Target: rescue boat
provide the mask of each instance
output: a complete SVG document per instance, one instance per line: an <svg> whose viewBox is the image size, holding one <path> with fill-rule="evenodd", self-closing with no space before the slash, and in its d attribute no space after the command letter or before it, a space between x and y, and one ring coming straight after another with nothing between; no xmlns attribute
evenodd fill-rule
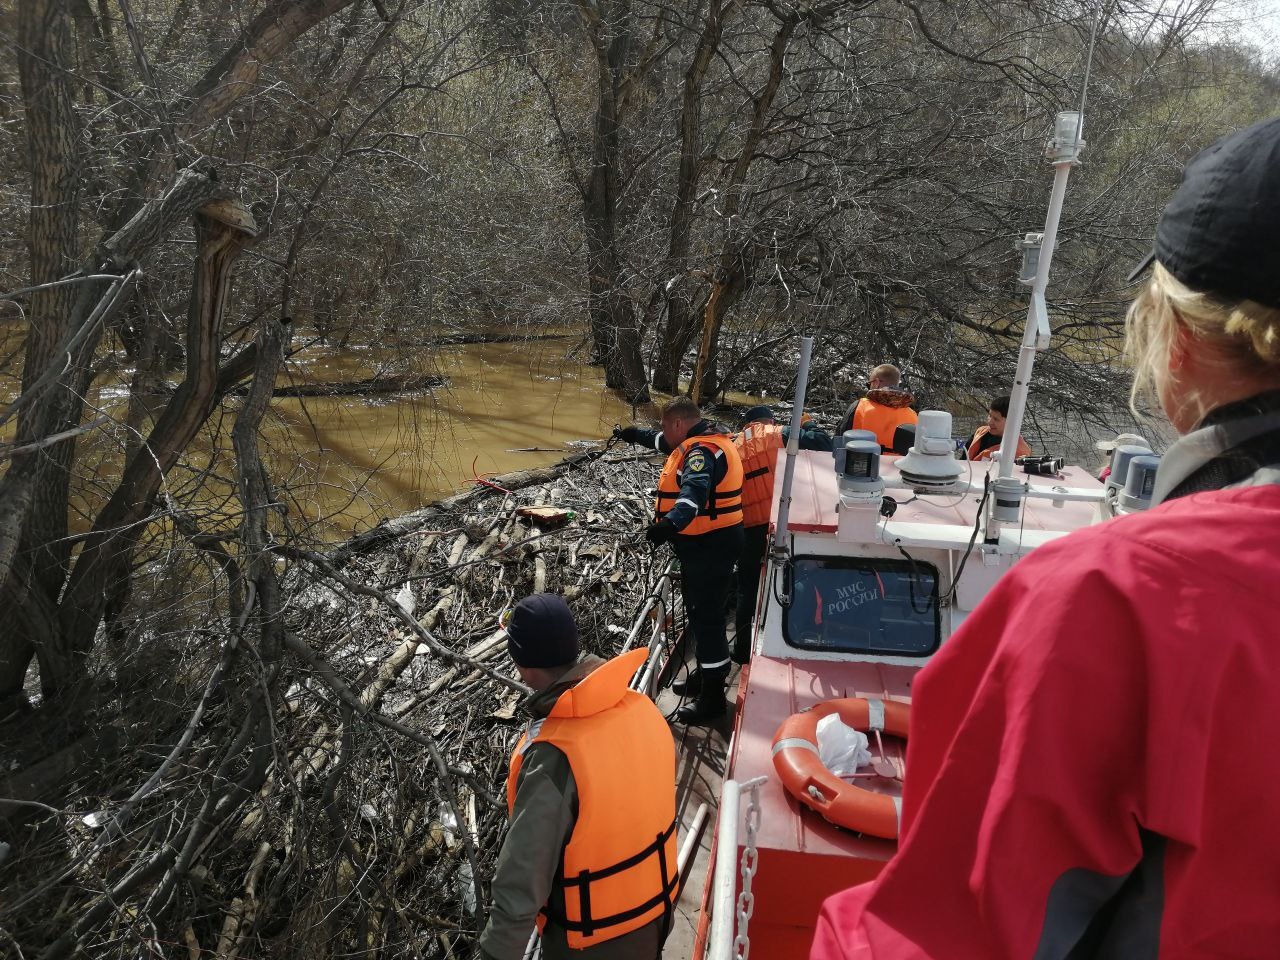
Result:
<svg viewBox="0 0 1280 960"><path fill-rule="evenodd" d="M879 465L887 496L897 504L891 517L882 516L883 501L849 506L829 454L804 451L797 453L789 512L775 499L773 523L779 545L769 557L758 600L751 656L740 677L734 724L726 758L714 855L700 905L700 920L692 955L695 959L731 957L734 938L746 934L756 957L806 957L820 905L828 895L874 877L894 851L905 766L907 718L915 675L951 636L1006 570L1038 545L1099 520L1106 490L1086 471L1073 465L1052 476L1025 476L1026 500L1017 524L1005 524L987 543L993 486L1000 466L964 462L963 492L949 496L912 494L902 479L901 457L882 457ZM869 737L870 762L842 779L824 768L817 728L827 714ZM750 912L738 909L745 890Z"/></svg>
<svg viewBox="0 0 1280 960"><path fill-rule="evenodd" d="M878 445L852 437L838 438L839 455L798 450L796 438L780 453L767 557L757 600L750 657L739 678L735 716L723 764L722 794L692 945L669 944L666 957L725 960L731 957L806 958L820 907L826 896L874 877L896 850L913 680L1006 572L1039 545L1118 513L1145 508L1158 461L1145 449L1117 447L1105 486L1087 470L1045 457L1026 462L961 460L948 412L922 411L914 441L905 455L882 454ZM1023 238L1021 280L1030 288L1027 318L1004 436L1020 437L1034 357L1050 342L1045 292L1067 180L1082 146L1080 113L1060 113L1047 152L1055 177L1044 231ZM832 771L823 758L858 740L854 730L867 738L861 765ZM803 412L811 341L803 341L794 410Z"/></svg>

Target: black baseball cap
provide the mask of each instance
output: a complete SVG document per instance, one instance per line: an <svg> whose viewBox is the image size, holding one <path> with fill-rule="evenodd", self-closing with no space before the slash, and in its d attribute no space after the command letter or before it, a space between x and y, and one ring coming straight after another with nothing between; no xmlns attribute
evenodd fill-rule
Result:
<svg viewBox="0 0 1280 960"><path fill-rule="evenodd" d="M1181 184L1162 212L1157 228L1154 249L1129 276L1130 283L1139 278L1155 260L1190 288L1231 300L1248 299L1272 307L1280 307L1280 117L1232 133L1197 154L1186 166Z"/></svg>
<svg viewBox="0 0 1280 960"><path fill-rule="evenodd" d="M508 652L517 665L527 668L544 668L564 666L576 662L579 652L578 631L572 614L565 600L557 594L541 593L525 597L515 606L505 624Z"/></svg>
<svg viewBox="0 0 1280 960"><path fill-rule="evenodd" d="M766 405L759 405L748 409L743 414L741 418L740 425L744 427L753 422L764 420L775 420L775 414L772 408Z"/></svg>

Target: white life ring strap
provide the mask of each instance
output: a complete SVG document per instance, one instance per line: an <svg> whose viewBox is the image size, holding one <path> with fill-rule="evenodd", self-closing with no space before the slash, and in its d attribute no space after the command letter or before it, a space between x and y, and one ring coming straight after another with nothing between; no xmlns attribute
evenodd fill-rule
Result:
<svg viewBox="0 0 1280 960"><path fill-rule="evenodd" d="M800 748L808 750L816 754L820 754L817 745L811 741L802 738L794 737L779 740L773 747L771 756L776 756L781 751L792 748Z"/></svg>
<svg viewBox="0 0 1280 960"><path fill-rule="evenodd" d="M883 731L885 728L885 703L880 699L866 698L868 709L868 731Z"/></svg>

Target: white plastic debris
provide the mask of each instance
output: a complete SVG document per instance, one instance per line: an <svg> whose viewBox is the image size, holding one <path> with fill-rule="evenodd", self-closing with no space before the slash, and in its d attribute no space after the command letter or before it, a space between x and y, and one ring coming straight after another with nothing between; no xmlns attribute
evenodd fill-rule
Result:
<svg viewBox="0 0 1280 960"><path fill-rule="evenodd" d="M410 584L406 583L402 587L395 598L396 603L404 610L407 615L413 616L416 608L416 600L412 590Z"/></svg>
<svg viewBox="0 0 1280 960"><path fill-rule="evenodd" d="M464 908L470 916L476 913L478 902L477 893L470 862L466 861L461 864L457 872L457 883L460 888L460 893Z"/></svg>
<svg viewBox="0 0 1280 960"><path fill-rule="evenodd" d="M104 825L109 818L109 814L105 811L95 811L85 815L81 818L82 822L87 826L91 828L98 828Z"/></svg>
<svg viewBox="0 0 1280 960"><path fill-rule="evenodd" d="M457 843L458 822L451 807L446 801L440 801L437 808L437 818L443 829L447 845L451 848Z"/></svg>
<svg viewBox="0 0 1280 960"><path fill-rule="evenodd" d="M859 768L872 762L867 735L846 725L837 714L829 714L818 721L816 732L820 761L837 776L845 776L855 773Z"/></svg>

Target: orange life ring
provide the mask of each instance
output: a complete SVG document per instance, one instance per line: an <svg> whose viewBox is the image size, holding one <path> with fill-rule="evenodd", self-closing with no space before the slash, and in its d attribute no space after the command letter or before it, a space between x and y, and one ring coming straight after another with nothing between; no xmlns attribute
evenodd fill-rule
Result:
<svg viewBox="0 0 1280 960"><path fill-rule="evenodd" d="M791 715L777 728L772 747L773 763L785 787L792 796L836 825L858 832L890 839L898 838L901 815L901 798L864 789L840 779L823 764L818 753L816 729L821 718L836 713L847 726L866 732L874 730L905 738L908 731L910 709L908 704L896 701L860 698L847 698L822 702L807 711Z"/></svg>

